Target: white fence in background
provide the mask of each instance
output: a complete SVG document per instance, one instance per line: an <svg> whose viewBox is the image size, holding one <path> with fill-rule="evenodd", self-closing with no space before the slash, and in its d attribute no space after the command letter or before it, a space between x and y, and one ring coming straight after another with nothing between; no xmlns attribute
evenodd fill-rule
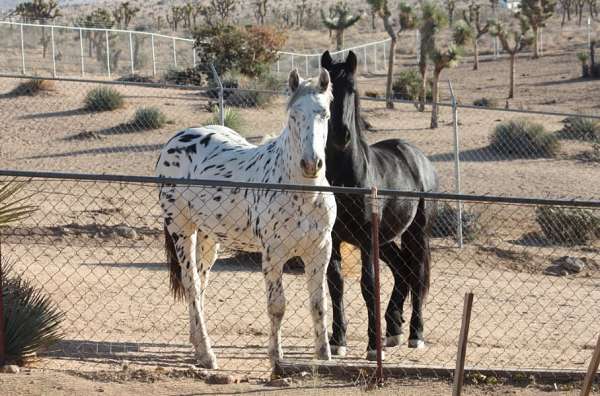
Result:
<svg viewBox="0 0 600 396"><path fill-rule="evenodd" d="M69 26L45 25L0 21L0 35L3 39L2 51L4 55L0 61L0 71L5 72L19 72L23 74L44 74L50 72L52 76L95 75L104 75L111 79L114 75L133 74L156 75L171 68L195 66L197 61L194 49L194 40L149 32Z"/></svg>

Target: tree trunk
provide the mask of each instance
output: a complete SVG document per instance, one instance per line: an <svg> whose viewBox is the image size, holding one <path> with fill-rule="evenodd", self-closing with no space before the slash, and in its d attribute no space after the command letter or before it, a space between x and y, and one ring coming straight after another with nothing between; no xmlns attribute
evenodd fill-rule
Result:
<svg viewBox="0 0 600 396"><path fill-rule="evenodd" d="M393 109L394 105L393 104L393 100L392 85L394 64L395 50L397 40L394 36L391 40L390 44L388 60L388 65L386 87L386 108Z"/></svg>
<svg viewBox="0 0 600 396"><path fill-rule="evenodd" d="M43 54L43 58L46 58L47 47L46 34L45 27L42 27L42 38Z"/></svg>
<svg viewBox="0 0 600 396"><path fill-rule="evenodd" d="M430 129L434 129L438 127L438 106L437 104L439 100L439 77L442 70L435 69L433 77L432 96L432 103L431 122Z"/></svg>
<svg viewBox="0 0 600 396"><path fill-rule="evenodd" d="M534 35L534 50L533 59L535 59L539 58L539 27L535 26L532 27L532 28Z"/></svg>
<svg viewBox="0 0 600 396"><path fill-rule="evenodd" d="M375 12L371 12L371 26L373 31L377 30L376 29L376 27L375 20L376 16Z"/></svg>
<svg viewBox="0 0 600 396"><path fill-rule="evenodd" d="M336 48L338 51L342 50L343 46L343 36L344 32L343 29L337 29L336 32Z"/></svg>
<svg viewBox="0 0 600 396"><path fill-rule="evenodd" d="M478 40L476 37L474 40L474 61L473 70L478 70L479 68L479 63L478 44Z"/></svg>
<svg viewBox="0 0 600 396"><path fill-rule="evenodd" d="M419 104L418 111L423 112L424 112L425 108L426 96L426 92L427 82L426 78L427 66L426 62L422 61L419 64L419 71L421 75L422 81L419 96L420 103Z"/></svg>
<svg viewBox="0 0 600 396"><path fill-rule="evenodd" d="M516 52L514 53L510 53L510 86L508 98L512 99L514 98L515 88L515 70Z"/></svg>

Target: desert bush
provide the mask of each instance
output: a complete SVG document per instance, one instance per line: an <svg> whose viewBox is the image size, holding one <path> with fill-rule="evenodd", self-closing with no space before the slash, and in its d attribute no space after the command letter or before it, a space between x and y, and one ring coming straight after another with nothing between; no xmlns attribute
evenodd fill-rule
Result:
<svg viewBox="0 0 600 396"><path fill-rule="evenodd" d="M563 129L559 133L559 137L567 139L576 139L590 141L600 139L600 120L582 116L571 116L563 120L564 125Z"/></svg>
<svg viewBox="0 0 600 396"><path fill-rule="evenodd" d="M594 239L600 237L600 212L589 209L558 207L547 207L545 206L536 208L536 219L543 233L548 240L556 243L570 245L585 244Z"/></svg>
<svg viewBox="0 0 600 396"><path fill-rule="evenodd" d="M90 111L111 111L122 107L124 103L123 97L119 91L111 87L100 87L90 90L87 94L85 100L85 108Z"/></svg>
<svg viewBox="0 0 600 396"><path fill-rule="evenodd" d="M216 24L211 26L205 25L194 32L195 46L201 59L206 63L213 63L221 76L228 71L236 69L244 75L253 76L258 76L268 72L270 66L277 58L277 52L285 45L286 37L283 32L270 27L262 26L239 27L230 25Z"/></svg>
<svg viewBox="0 0 600 396"><path fill-rule="evenodd" d="M578 54L577 52L577 57L581 64L582 76L582 77L586 78L590 76L590 67L588 64L589 57L588 53L584 52L579 52Z"/></svg>
<svg viewBox="0 0 600 396"><path fill-rule="evenodd" d="M12 266L6 264L3 269L3 285L0 291L3 295L3 308L5 328L5 352L9 362L20 364L29 356L47 348L61 339L61 335L59 327L64 316L46 295L18 275L13 274Z"/></svg>
<svg viewBox="0 0 600 396"><path fill-rule="evenodd" d="M48 92L55 91L56 87L54 81L50 80L36 79L32 79L21 83L14 88L9 94L15 96L26 96L24 95L33 96L39 94L43 92Z"/></svg>
<svg viewBox="0 0 600 396"><path fill-rule="evenodd" d="M436 218L431 231L433 237L457 237L458 215L458 211L455 207L445 202L438 206ZM462 222L462 232L464 241L470 241L474 240L480 231L481 228L479 224L479 214L463 209L461 218Z"/></svg>
<svg viewBox="0 0 600 396"><path fill-rule="evenodd" d="M151 77L138 74L132 74L117 78L115 81L123 82L144 83L150 83L154 82L152 78Z"/></svg>
<svg viewBox="0 0 600 396"><path fill-rule="evenodd" d="M474 107L475 106L490 108L497 108L498 104L496 100L491 98L482 97L482 98L474 100L473 103Z"/></svg>
<svg viewBox="0 0 600 396"><path fill-rule="evenodd" d="M232 108L225 108L224 113L224 125L234 130L239 132L245 123L240 114L236 109ZM215 125L220 125L219 110L216 105L213 109L213 115L210 124Z"/></svg>
<svg viewBox="0 0 600 396"><path fill-rule="evenodd" d="M408 70L402 70L399 74L398 78L393 82L392 89L394 98L404 100L417 100L419 95L420 88L422 83L422 79L420 73L414 69L410 69ZM432 87L430 81L427 86L427 90L426 94L427 100L432 100Z"/></svg>
<svg viewBox="0 0 600 396"><path fill-rule="evenodd" d="M163 76L163 80L168 83L179 85L188 85L201 86L203 79L203 73L200 67L181 69L174 68L170 67Z"/></svg>
<svg viewBox="0 0 600 396"><path fill-rule="evenodd" d="M510 155L521 157L551 157L557 154L560 147L560 143L556 135L547 132L541 124L534 123L524 119L515 119L497 125L491 136L490 148L501 154Z"/></svg>
<svg viewBox="0 0 600 396"><path fill-rule="evenodd" d="M167 120L166 116L162 113L160 109L156 107L143 107L136 110L134 117L131 124L134 128L141 130L157 129L162 127L166 124Z"/></svg>
<svg viewBox="0 0 600 396"><path fill-rule="evenodd" d="M366 97L375 98L377 98L379 96L378 92L369 90L366 90L364 94L365 94Z"/></svg>

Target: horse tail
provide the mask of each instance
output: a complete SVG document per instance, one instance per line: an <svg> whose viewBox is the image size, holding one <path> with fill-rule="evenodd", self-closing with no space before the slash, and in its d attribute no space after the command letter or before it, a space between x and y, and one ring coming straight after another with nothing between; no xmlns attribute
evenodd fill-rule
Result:
<svg viewBox="0 0 600 396"><path fill-rule="evenodd" d="M182 277L181 268L178 260L174 243L172 237L169 233L166 226L164 228L165 245L165 249L167 258L167 264L169 265L170 273L170 288L173 295L176 300L183 300L185 296L184 290L182 282Z"/></svg>
<svg viewBox="0 0 600 396"><path fill-rule="evenodd" d="M430 278L431 254L429 241L433 210L432 203L420 197L416 215L409 227L402 235L401 240L402 251L406 263L413 263L417 265L411 268L411 276L409 276L409 282L411 293L420 296L422 301L426 299L430 286Z"/></svg>

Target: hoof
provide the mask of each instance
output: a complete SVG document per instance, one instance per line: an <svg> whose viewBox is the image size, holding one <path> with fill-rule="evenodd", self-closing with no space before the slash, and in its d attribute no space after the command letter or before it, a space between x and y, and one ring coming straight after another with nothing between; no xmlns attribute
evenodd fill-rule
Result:
<svg viewBox="0 0 600 396"><path fill-rule="evenodd" d="M341 357L346 356L347 351L347 347L345 346L343 346L331 345L331 354L335 356L339 356Z"/></svg>
<svg viewBox="0 0 600 396"><path fill-rule="evenodd" d="M366 359L369 361L376 361L377 359L377 351L375 350L368 350L367 352ZM385 360L385 351L382 351L382 360Z"/></svg>
<svg viewBox="0 0 600 396"><path fill-rule="evenodd" d="M417 339L409 339L408 346L409 348L424 349L425 347L425 343L423 340Z"/></svg>
<svg viewBox="0 0 600 396"><path fill-rule="evenodd" d="M403 342L403 336L404 335L400 334L399 335L391 336L387 336L384 343L385 347L395 347L401 345Z"/></svg>
<svg viewBox="0 0 600 396"><path fill-rule="evenodd" d="M202 368L209 369L217 369L218 367L215 355L211 353L206 356L201 357L197 357L197 366Z"/></svg>
<svg viewBox="0 0 600 396"><path fill-rule="evenodd" d="M316 354L317 359L322 360L331 360L331 350L329 344L324 344L320 349L317 355Z"/></svg>

